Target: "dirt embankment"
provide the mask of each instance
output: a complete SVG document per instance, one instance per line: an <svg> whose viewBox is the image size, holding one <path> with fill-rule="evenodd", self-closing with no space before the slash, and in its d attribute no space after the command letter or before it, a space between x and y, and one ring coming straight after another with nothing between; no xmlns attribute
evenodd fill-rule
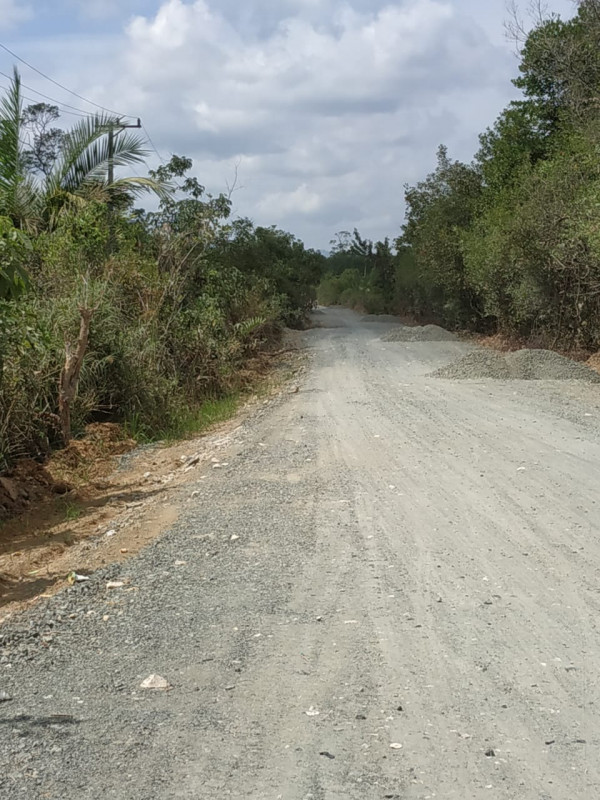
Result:
<svg viewBox="0 0 600 800"><path fill-rule="evenodd" d="M10 613L37 599L54 593L66 584L109 564L123 561L134 555L174 522L178 514L177 494L187 483L220 466L220 451L229 441L230 434L251 411L284 388L287 381L302 365L298 336L291 331L283 348L265 370L252 376L256 394L248 394L246 403L231 420L211 427L205 434L170 445L158 444L140 447L123 433L121 426L110 423L89 425L82 439L72 441L68 448L56 452L44 466L28 459L20 462L10 472L0 478L0 622Z"/></svg>

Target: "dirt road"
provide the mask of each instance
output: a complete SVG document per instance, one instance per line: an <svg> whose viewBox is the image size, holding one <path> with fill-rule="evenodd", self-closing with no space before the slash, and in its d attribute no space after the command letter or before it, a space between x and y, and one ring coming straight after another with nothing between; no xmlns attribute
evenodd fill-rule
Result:
<svg viewBox="0 0 600 800"><path fill-rule="evenodd" d="M257 800L404 799L578 800L600 798L600 632L600 505L600 389L576 382L450 381L426 376L470 348L459 342L384 343L379 336L390 327L338 309L320 314L322 327L306 333L311 363L299 393L286 395L237 431L223 464L180 498L185 507L175 528L125 566L111 568L2 629L0 689L13 699L0 703L0 796L4 798L162 800L178 798L251 798ZM143 691L140 682L157 672L173 686L168 692ZM108 579L124 584L107 590Z"/></svg>

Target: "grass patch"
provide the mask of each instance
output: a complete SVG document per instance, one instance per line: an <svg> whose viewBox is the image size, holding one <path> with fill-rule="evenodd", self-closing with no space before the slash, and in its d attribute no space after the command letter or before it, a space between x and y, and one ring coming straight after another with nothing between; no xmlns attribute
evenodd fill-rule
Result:
<svg viewBox="0 0 600 800"><path fill-rule="evenodd" d="M82 513L82 509L79 505L72 503L64 503L64 516L66 521L74 521L80 518Z"/></svg>
<svg viewBox="0 0 600 800"><path fill-rule="evenodd" d="M239 393L232 393L221 398L205 400L198 408L182 408L173 416L168 427L160 432L160 438L166 442L184 438L201 433L214 424L225 421L233 417L241 404L242 398Z"/></svg>
<svg viewBox="0 0 600 800"><path fill-rule="evenodd" d="M126 422L125 429L128 436L143 444L160 441L170 443L201 433L215 424L232 418L238 410L243 399L243 395L238 392L234 392L219 398L207 399L197 407L182 407L172 412L164 427L151 431L144 425L140 417L134 416Z"/></svg>

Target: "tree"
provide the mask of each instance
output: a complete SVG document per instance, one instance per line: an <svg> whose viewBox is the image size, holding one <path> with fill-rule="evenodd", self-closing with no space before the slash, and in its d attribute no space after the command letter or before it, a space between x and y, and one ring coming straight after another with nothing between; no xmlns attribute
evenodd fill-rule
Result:
<svg viewBox="0 0 600 800"><path fill-rule="evenodd" d="M486 193L493 195L517 179L523 166L531 165L548 156L552 143L551 132L540 115L538 105L530 101L512 102L502 113L493 126L480 136L480 148L476 156L476 161L480 169Z"/></svg>
<svg viewBox="0 0 600 800"><path fill-rule="evenodd" d="M22 153L23 165L33 173L38 172L47 178L50 174L54 165L59 157L65 134L62 129L51 126L60 116L58 107L44 103L39 103L27 107L23 113L22 122L25 138L29 143L29 148L25 148Z"/></svg>
<svg viewBox="0 0 600 800"><path fill-rule="evenodd" d="M513 83L522 89L526 97L538 103L549 124L556 125L564 113L580 121L599 114L598 93L600 86L600 0L581 0L576 17L565 22L555 15L540 20L534 29L526 36L521 52L520 75Z"/></svg>
<svg viewBox="0 0 600 800"><path fill-rule="evenodd" d="M437 156L437 167L425 180L412 187L406 186L406 219L399 245L411 247L417 267L424 277L424 283L429 286L428 310L438 315L445 323L453 325L465 324L477 317L479 312L476 298L467 282L461 248L461 235L470 225L476 213L481 192L481 175L476 167L449 159L446 147L440 146Z"/></svg>

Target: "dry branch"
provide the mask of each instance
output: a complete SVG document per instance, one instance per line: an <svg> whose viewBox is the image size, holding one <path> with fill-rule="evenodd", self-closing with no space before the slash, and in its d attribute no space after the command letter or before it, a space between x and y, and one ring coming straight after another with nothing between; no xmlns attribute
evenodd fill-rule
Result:
<svg viewBox="0 0 600 800"><path fill-rule="evenodd" d="M68 341L65 346L65 363L59 379L59 413L64 444L66 447L71 441L71 408L77 394L80 374L88 342L91 319L95 309L80 307L79 312L81 318L79 336L74 350Z"/></svg>

